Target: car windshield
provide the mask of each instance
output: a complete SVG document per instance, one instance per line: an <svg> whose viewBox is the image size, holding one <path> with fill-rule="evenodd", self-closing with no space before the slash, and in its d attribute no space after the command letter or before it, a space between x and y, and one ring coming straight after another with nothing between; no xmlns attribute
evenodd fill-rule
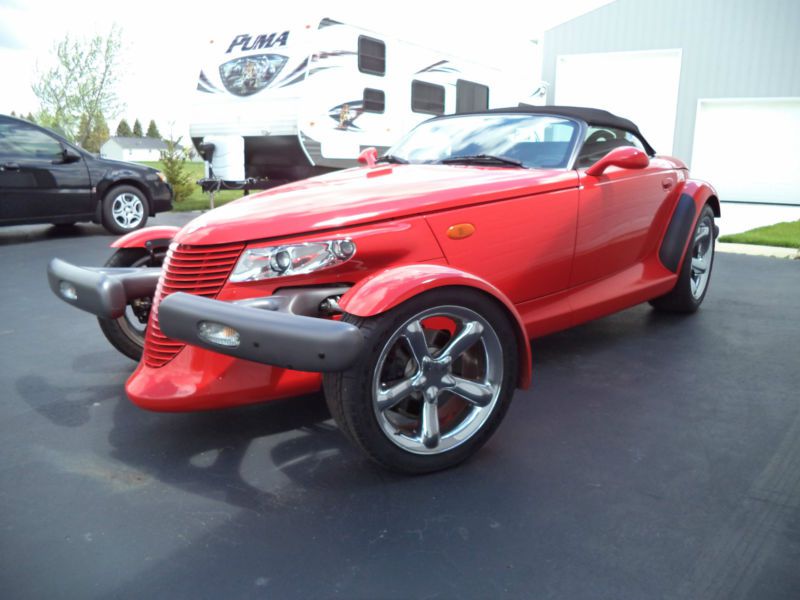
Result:
<svg viewBox="0 0 800 600"><path fill-rule="evenodd" d="M520 114L480 114L448 117L430 120L419 125L388 151L383 160L390 162L421 164L478 164L492 166L539 168L567 168L578 136L579 127L576 122L559 116Z"/></svg>

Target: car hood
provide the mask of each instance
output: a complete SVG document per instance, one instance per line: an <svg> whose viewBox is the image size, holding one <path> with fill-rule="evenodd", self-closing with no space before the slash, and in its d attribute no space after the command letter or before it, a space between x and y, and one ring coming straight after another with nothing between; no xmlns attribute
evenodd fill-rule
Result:
<svg viewBox="0 0 800 600"><path fill-rule="evenodd" d="M100 167L120 171L122 170L133 171L140 173L150 173L157 172L158 169L145 165L139 163L123 161L105 158L91 154L88 158L90 164L94 164Z"/></svg>
<svg viewBox="0 0 800 600"><path fill-rule="evenodd" d="M292 183L235 201L200 216L185 226L175 238L178 243L200 245L259 240L341 228L364 223L379 221L533 194L538 194L578 186L576 171L441 165L379 165L371 168L354 168Z"/></svg>

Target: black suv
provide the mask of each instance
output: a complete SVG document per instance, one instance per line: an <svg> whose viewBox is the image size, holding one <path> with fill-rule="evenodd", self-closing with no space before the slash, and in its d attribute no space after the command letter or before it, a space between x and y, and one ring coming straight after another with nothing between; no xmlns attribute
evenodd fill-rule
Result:
<svg viewBox="0 0 800 600"><path fill-rule="evenodd" d="M145 226L148 217L172 209L172 189L161 172L147 166L99 158L71 144L54 132L21 119L0 115L0 225L39 223L69 224L81 221L92 221L101 224L113 234L123 234Z"/></svg>

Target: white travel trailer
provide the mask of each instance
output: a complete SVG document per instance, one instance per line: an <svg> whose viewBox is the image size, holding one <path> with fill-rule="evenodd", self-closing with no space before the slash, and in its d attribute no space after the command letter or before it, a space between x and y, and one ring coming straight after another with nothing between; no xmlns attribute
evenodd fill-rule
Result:
<svg viewBox="0 0 800 600"><path fill-rule="evenodd" d="M543 104L543 90L537 90L516 73L512 73L326 18L311 25L263 30L257 25L248 26L250 31L211 41L198 81L190 127L193 142L204 157L211 157L213 177L230 182L249 181L248 187L265 187L355 165L359 153L372 145L382 152L418 123L436 115L526 104Z"/></svg>

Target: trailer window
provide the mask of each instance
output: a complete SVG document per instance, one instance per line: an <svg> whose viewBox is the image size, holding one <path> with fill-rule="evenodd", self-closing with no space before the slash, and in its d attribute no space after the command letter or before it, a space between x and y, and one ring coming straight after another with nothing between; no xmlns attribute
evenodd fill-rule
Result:
<svg viewBox="0 0 800 600"><path fill-rule="evenodd" d="M381 90L369 88L365 88L363 95L363 108L364 112L380 113L384 113L385 107L385 93Z"/></svg>
<svg viewBox="0 0 800 600"><path fill-rule="evenodd" d="M456 112L459 113L480 111L488 109L489 87L484 85L464 80L458 79L456 86Z"/></svg>
<svg viewBox="0 0 800 600"><path fill-rule="evenodd" d="M358 67L360 72L382 76L385 74L386 52L385 44L383 41L365 36L359 36L358 41Z"/></svg>
<svg viewBox="0 0 800 600"><path fill-rule="evenodd" d="M445 111L445 88L442 86L415 80L412 82L411 99L412 111L422 113L437 115L442 115Z"/></svg>

